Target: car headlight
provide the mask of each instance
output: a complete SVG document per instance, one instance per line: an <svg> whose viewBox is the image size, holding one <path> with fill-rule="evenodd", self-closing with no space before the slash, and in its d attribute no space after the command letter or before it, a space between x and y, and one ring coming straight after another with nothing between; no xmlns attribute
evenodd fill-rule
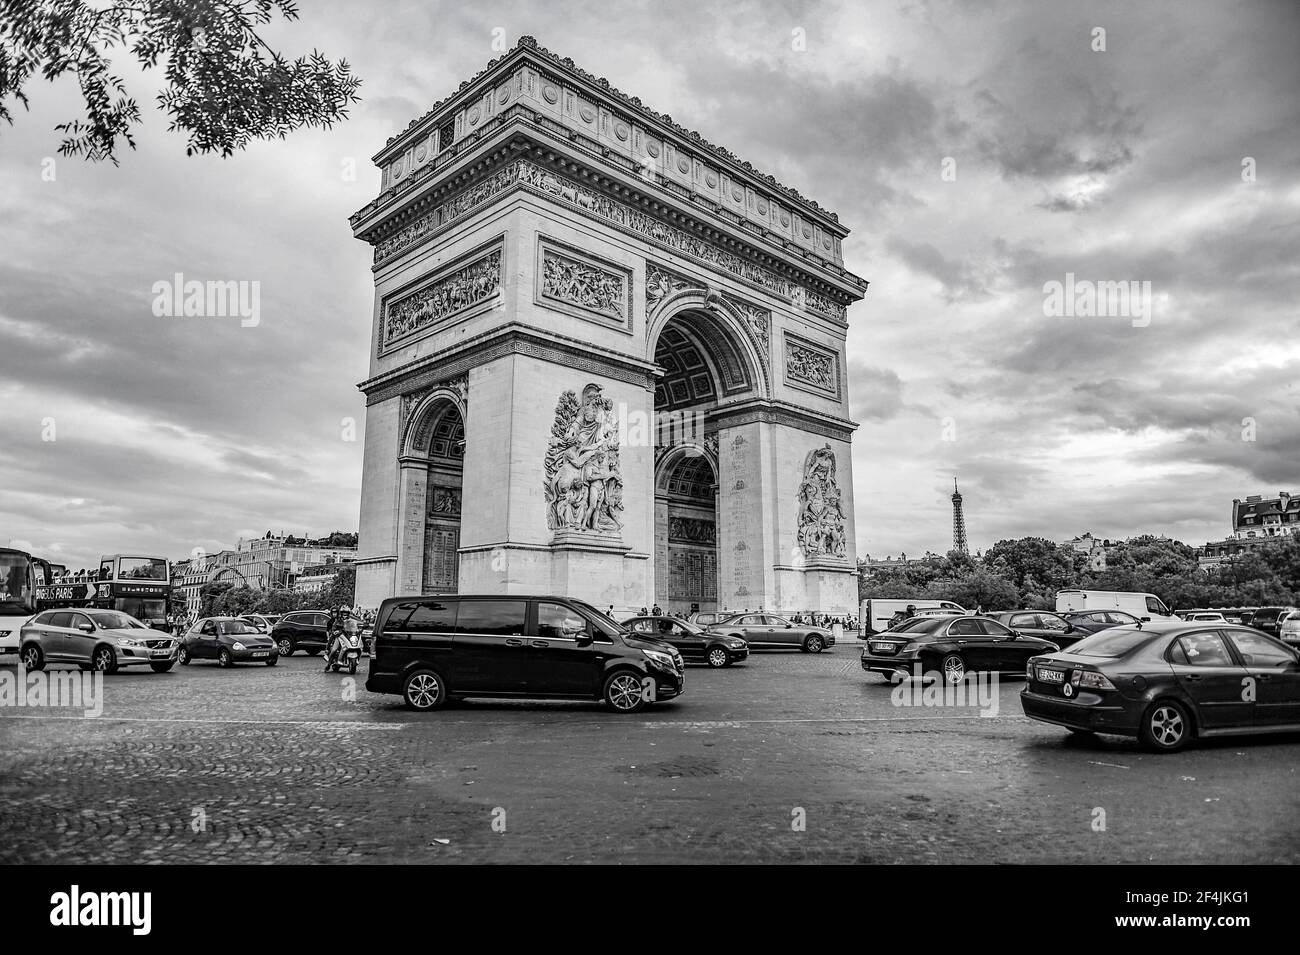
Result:
<svg viewBox="0 0 1300 955"><path fill-rule="evenodd" d="M120 647L131 647L135 648L142 647L144 644L139 640L131 638L119 638L117 642Z"/></svg>
<svg viewBox="0 0 1300 955"><path fill-rule="evenodd" d="M1093 689L1110 690L1115 690L1113 683L1101 673L1093 671L1074 670L1070 681L1076 687Z"/></svg>
<svg viewBox="0 0 1300 955"><path fill-rule="evenodd" d="M666 668L670 669L674 668L674 662L672 657L667 653L655 650L645 649L641 652L650 660Z"/></svg>
<svg viewBox="0 0 1300 955"><path fill-rule="evenodd" d="M1031 680L1034 675L1034 665L1032 660L1027 662L1026 667L1026 680Z"/></svg>
<svg viewBox="0 0 1300 955"><path fill-rule="evenodd" d="M232 649L238 651L242 651L246 649L244 645L241 642L237 641L232 644Z"/></svg>
<svg viewBox="0 0 1300 955"><path fill-rule="evenodd" d="M743 649L748 645L742 640L737 639L732 641L728 644L730 648L735 649Z"/></svg>

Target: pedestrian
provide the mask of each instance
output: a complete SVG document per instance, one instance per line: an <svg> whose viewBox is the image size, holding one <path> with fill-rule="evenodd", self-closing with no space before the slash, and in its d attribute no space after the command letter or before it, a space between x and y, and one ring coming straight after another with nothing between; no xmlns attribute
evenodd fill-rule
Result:
<svg viewBox="0 0 1300 955"><path fill-rule="evenodd" d="M648 612L646 607L642 606L640 609L639 614L641 616L646 616Z"/></svg>
<svg viewBox="0 0 1300 955"><path fill-rule="evenodd" d="M652 608L652 614L656 616L662 615L662 609L656 602Z"/></svg>

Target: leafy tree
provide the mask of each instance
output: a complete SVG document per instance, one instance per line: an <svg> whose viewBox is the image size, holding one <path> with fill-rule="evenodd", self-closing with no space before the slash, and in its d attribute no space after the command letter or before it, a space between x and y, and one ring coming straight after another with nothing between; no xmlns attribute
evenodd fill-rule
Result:
<svg viewBox="0 0 1300 955"><path fill-rule="evenodd" d="M348 105L357 102L360 83L344 59L334 64L318 51L291 61L267 45L258 32L277 12L288 21L299 18L294 0L138 0L122 3L94 3L89 0L0 0L0 118L13 124L8 99L29 105L24 88L37 72L50 81L70 73L76 77L85 105L85 115L54 127L66 136L58 148L61 154L117 163L116 150L120 140L135 149L132 127L142 119L139 105L128 93L121 77L112 72L108 53L125 46L146 70L164 64L164 83L157 105L171 117L169 129L187 133L186 155L216 152L226 158L255 139L282 138L300 126L328 128L346 118Z"/></svg>
<svg viewBox="0 0 1300 955"><path fill-rule="evenodd" d="M334 531L321 541L322 546L335 548L356 547L358 539L357 533L351 532Z"/></svg>
<svg viewBox="0 0 1300 955"><path fill-rule="evenodd" d="M344 564L330 582L323 587L318 601L319 605L331 608L341 606L351 608L355 603L355 567Z"/></svg>

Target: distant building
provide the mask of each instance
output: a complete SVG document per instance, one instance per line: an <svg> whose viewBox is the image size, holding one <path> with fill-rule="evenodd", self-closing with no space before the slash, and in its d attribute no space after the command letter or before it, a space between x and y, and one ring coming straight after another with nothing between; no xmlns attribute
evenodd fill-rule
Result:
<svg viewBox="0 0 1300 955"><path fill-rule="evenodd" d="M1095 572L1105 571L1107 567L1107 556L1114 544L1108 539L1102 540L1095 538L1089 531L1083 534L1061 543L1061 547L1086 556L1088 560L1088 570Z"/></svg>
<svg viewBox="0 0 1300 955"><path fill-rule="evenodd" d="M954 492L951 498L953 513L953 551L962 554L968 554L968 541L963 506L963 499L958 489L956 477L954 479Z"/></svg>
<svg viewBox="0 0 1300 955"><path fill-rule="evenodd" d="M1300 498L1293 498L1290 493L1283 491L1276 498L1263 499L1261 495L1248 496L1244 501L1234 499L1232 509L1233 536L1239 539L1280 536L1300 532Z"/></svg>
<svg viewBox="0 0 1300 955"><path fill-rule="evenodd" d="M1300 533L1300 497L1294 497L1290 492L1282 491L1275 497L1266 499L1261 495L1250 495L1245 500L1233 499L1231 517L1232 534L1225 539L1209 542L1197 550L1198 562L1203 569L1229 561L1240 555L1249 553L1275 539Z"/></svg>
<svg viewBox="0 0 1300 955"><path fill-rule="evenodd" d="M350 559L345 561L329 562L322 564L304 567L297 576L293 590L302 593L317 593L329 586L342 569L352 563Z"/></svg>
<svg viewBox="0 0 1300 955"><path fill-rule="evenodd" d="M330 545L321 540L313 540L286 535L274 536L269 534L265 537L239 540L235 549L227 549L214 554L199 556L174 564L173 583L185 596L187 612L192 619L198 616L204 587L209 583L223 582L260 589L298 589L299 578L307 575L309 588L318 584L317 570L327 565L344 564L355 560L357 548Z"/></svg>

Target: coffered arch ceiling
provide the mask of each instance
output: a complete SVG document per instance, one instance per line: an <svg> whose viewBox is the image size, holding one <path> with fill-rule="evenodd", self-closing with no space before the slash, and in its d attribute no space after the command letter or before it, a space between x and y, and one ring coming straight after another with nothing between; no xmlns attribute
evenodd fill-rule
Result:
<svg viewBox="0 0 1300 955"><path fill-rule="evenodd" d="M661 411L715 404L724 399L755 391L755 376L748 360L727 329L705 311L687 310L674 316L662 329L655 344L655 362L665 370L655 387L655 409Z"/></svg>

